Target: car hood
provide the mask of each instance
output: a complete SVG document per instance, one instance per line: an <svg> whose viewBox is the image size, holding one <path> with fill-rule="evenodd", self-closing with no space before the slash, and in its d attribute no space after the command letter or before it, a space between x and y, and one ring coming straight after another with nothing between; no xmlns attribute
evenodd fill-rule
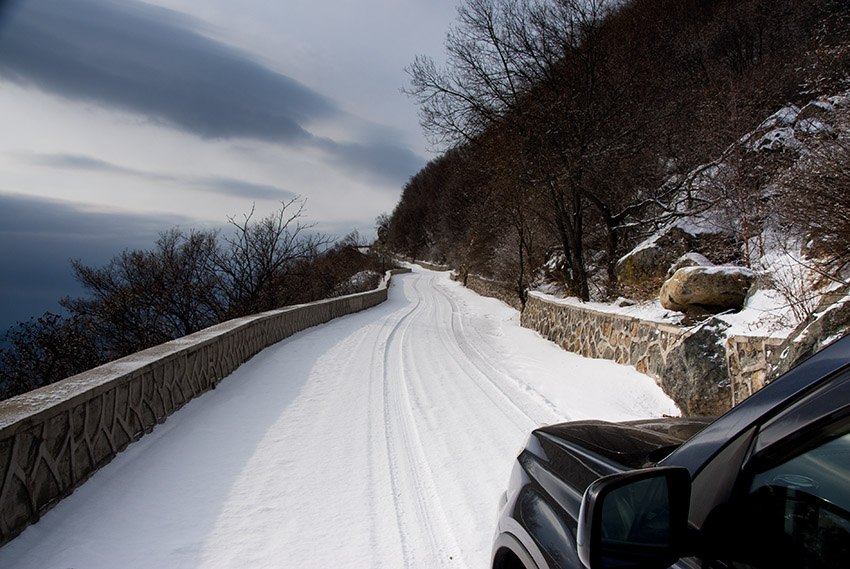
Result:
<svg viewBox="0 0 850 569"><path fill-rule="evenodd" d="M662 418L658 419L615 423L600 421L580 421L558 424L539 428L532 433L527 450L551 472L555 473L581 494L589 484L601 476L623 471L652 466L710 423L712 419L702 418Z"/></svg>

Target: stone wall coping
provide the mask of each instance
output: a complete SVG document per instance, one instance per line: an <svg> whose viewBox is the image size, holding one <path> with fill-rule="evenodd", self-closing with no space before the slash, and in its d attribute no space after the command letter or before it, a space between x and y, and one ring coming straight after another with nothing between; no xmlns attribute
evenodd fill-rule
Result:
<svg viewBox="0 0 850 569"><path fill-rule="evenodd" d="M675 324L640 318L636 316L627 315L616 312L603 310L573 303L561 298L537 291L528 291L529 298L534 297L542 302L551 304L559 307L563 307L607 317L609 317L626 322L634 322L648 324L659 329L659 330L674 334L685 334L689 329Z"/></svg>
<svg viewBox="0 0 850 569"><path fill-rule="evenodd" d="M609 317L613 317L622 321L643 323L657 328L668 333L685 335L692 329L670 323L651 320L610 311L601 310L566 301L558 297L537 291L528 291L529 297L534 297L545 303L561 307L571 308L576 310ZM788 340L783 336L769 336L736 334L728 337L726 342L749 343L762 343L773 346L779 346Z"/></svg>
<svg viewBox="0 0 850 569"><path fill-rule="evenodd" d="M378 289L289 307L229 320L194 333L130 355L25 394L0 402L0 546L8 542L71 493L128 446L148 433L191 400L209 391L246 361L265 348L307 328L377 305L387 300L390 275L410 272L410 269L388 270Z"/></svg>
<svg viewBox="0 0 850 569"><path fill-rule="evenodd" d="M391 274L409 273L411 269L394 269L387 272L378 288L370 291L322 300L311 303L295 305L229 320L177 339L137 352L51 384L0 402L0 438L7 438L39 421L42 416L54 414L124 383L154 367L197 350L208 344L215 342L223 336L235 333L258 323L284 314L297 312L315 306L337 302L344 299L369 295L387 288Z"/></svg>
<svg viewBox="0 0 850 569"><path fill-rule="evenodd" d="M410 257L397 255L393 258L398 262L400 262L418 265L426 269L441 272L451 271L453 270L451 266L434 263L422 260L417 260Z"/></svg>

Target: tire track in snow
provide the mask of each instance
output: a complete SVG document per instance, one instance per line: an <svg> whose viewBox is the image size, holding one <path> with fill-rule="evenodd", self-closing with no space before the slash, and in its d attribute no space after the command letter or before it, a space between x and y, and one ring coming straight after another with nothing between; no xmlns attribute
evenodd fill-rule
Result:
<svg viewBox="0 0 850 569"><path fill-rule="evenodd" d="M430 289L436 291L444 298L448 300L450 312L448 317L449 329L439 328L440 337L445 347L445 354L453 360L458 370L471 381L474 386L518 429L522 431L527 431L542 424L536 412L531 411L520 405L494 384L488 377L488 372L495 368L487 370L482 362L471 358L461 345L455 325L454 316L458 310L457 306L448 294L440 290L436 283L437 276L431 275L426 283Z"/></svg>
<svg viewBox="0 0 850 569"><path fill-rule="evenodd" d="M387 438L387 445L397 518L399 526L406 567L420 567L423 561L420 556L439 567L456 567L467 568L466 564L458 554L460 550L447 519L434 482L433 472L428 461L416 423L405 371L403 350L406 343L406 334L413 320L427 309L426 295L420 290L422 280L418 279L415 285L417 299L415 308L406 314L391 331L384 354L383 370L384 378L384 415ZM394 369L395 363L400 375L396 378L391 377L387 370ZM405 510L405 504L413 505L412 511ZM394 357L398 360L393 362L389 361Z"/></svg>
<svg viewBox="0 0 850 569"><path fill-rule="evenodd" d="M495 391L497 399L502 399L518 410L537 426L569 420L558 410L556 405L542 394L519 380L502 366L498 367L491 362L499 360L495 355L489 357L478 347L489 348L489 344L480 334L478 330L472 327L472 332L479 341L472 341L463 320L463 313L454 297L433 279L431 285L442 297L446 299L451 307L450 327L454 342L473 367L479 371L473 378L484 392Z"/></svg>
<svg viewBox="0 0 850 569"><path fill-rule="evenodd" d="M367 483L375 494L370 502L370 511L372 522L370 529L370 543L372 551L383 551L382 542L393 539L387 537L378 527L384 521L385 513L380 507L378 493L384 490L383 485L389 485L396 519L395 538L401 549L402 556L406 561L407 555L399 523L399 509L396 503L396 486L391 475L387 478L386 474L391 471L390 463L391 459L390 448L386 441L386 432L384 382L386 371L386 356L389 345L399 327L418 307L418 303L400 315L393 313L384 322L380 330L374 337L370 368L372 373L369 378L367 400L368 409L367 448L369 453Z"/></svg>
<svg viewBox="0 0 850 569"><path fill-rule="evenodd" d="M497 448L496 454L508 457L514 457L528 432L536 423L478 376L482 373L459 348L450 327L452 307L435 289L435 282L439 277L426 272L417 274L417 280L410 283L423 299L422 311L410 323L409 340L401 346L405 363L405 387L409 405L415 410L414 425L420 433L428 434L427 438L420 438L420 449L432 474L439 483L431 507L447 518L455 540L460 544L459 557L470 566L486 566L489 558L491 527L479 519L480 513L492 511L509 473L508 460L496 464L487 457ZM470 479L470 472L479 472L475 479Z"/></svg>

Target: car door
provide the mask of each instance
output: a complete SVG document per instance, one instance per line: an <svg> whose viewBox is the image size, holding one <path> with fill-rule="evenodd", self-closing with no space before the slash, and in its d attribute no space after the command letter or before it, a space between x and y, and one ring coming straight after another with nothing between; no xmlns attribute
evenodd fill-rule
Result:
<svg viewBox="0 0 850 569"><path fill-rule="evenodd" d="M703 567L742 569L830 569L850 566L850 373L844 371L758 428L748 445L748 449L738 471L730 499L710 512L698 534L697 545Z"/></svg>

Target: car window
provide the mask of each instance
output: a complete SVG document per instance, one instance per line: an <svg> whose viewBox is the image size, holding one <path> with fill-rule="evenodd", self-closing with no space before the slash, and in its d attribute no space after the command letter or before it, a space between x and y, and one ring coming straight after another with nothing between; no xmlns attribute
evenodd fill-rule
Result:
<svg viewBox="0 0 850 569"><path fill-rule="evenodd" d="M732 566L744 569L782 566L813 569L847 567L850 562L850 433L827 433L822 442L797 455L764 469L753 476L748 495L743 501L742 519L749 520L753 537L752 546L742 549L742 553L732 560ZM840 430L848 430L844 424Z"/></svg>

